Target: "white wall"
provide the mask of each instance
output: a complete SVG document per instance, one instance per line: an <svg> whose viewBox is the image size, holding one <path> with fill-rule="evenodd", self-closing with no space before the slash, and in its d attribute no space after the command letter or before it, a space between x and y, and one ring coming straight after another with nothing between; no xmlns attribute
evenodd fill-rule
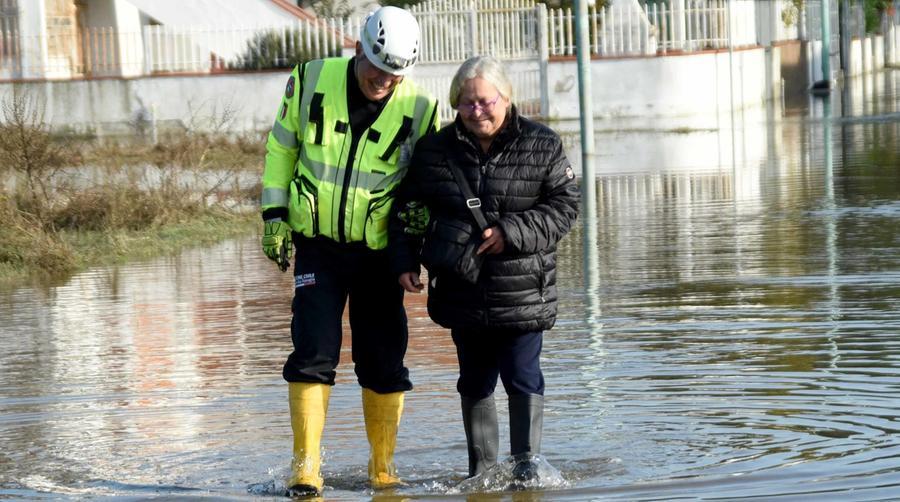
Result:
<svg viewBox="0 0 900 502"><path fill-rule="evenodd" d="M106 79L75 81L38 82L19 85L36 94L47 107L47 119L54 128L103 133L128 132L127 124L139 116L148 117L152 109L158 122L180 122L184 124L229 110L236 114L232 131L265 130L271 127L289 71L199 76L165 76L129 79ZM728 52L693 55L594 61L592 65L594 108L597 118L611 120L612 127L719 128L718 117L732 108ZM767 96L767 78L780 82L780 74L771 75L773 64L765 49L734 51L734 108L754 107L764 102ZM548 76L550 91L550 119L565 120L579 118L576 61L556 61L549 63ZM448 84L455 69L455 65L447 68L430 68L430 72L441 72ZM0 99L11 91L12 84L0 84ZM436 86L440 102L446 102L445 86ZM429 73L423 65L414 76L426 80ZM518 69L510 75L518 81L525 72Z"/></svg>
<svg viewBox="0 0 900 502"><path fill-rule="evenodd" d="M884 36L878 35L873 35L860 39L854 39L849 42L850 58L850 69L845 73L849 76L857 76L861 75L882 69L887 64L891 64L886 51L886 46L887 42Z"/></svg>
<svg viewBox="0 0 900 502"><path fill-rule="evenodd" d="M696 121L697 128L691 128L693 121L688 118L677 120L661 119L654 122L656 128L616 130L620 122L610 123L598 122L595 132L596 167L600 172L626 175L657 170L666 172L689 171L715 171L732 165L732 160L743 166L760 166L769 156L770 141L767 128L768 106L759 106L736 112L733 118L730 111ZM553 122L552 127L563 136L567 146L566 153L570 161L579 167L581 154L579 138L580 124L575 121ZM736 132L732 135L732 118ZM703 121L711 121L704 126ZM770 145L775 148L781 145Z"/></svg>
<svg viewBox="0 0 900 502"><path fill-rule="evenodd" d="M615 119L667 117L682 117L713 114L732 109L732 95L729 91L730 76L729 53L725 52L688 55L596 61L592 64L593 106L596 118ZM767 66L766 50L761 48L733 52L734 109L763 103L774 89L780 89L780 73L772 69L771 60ZM577 65L575 61L551 61L549 68L550 105L549 116L554 119L578 118L578 104Z"/></svg>
<svg viewBox="0 0 900 502"><path fill-rule="evenodd" d="M91 0L86 3L86 7L83 11L84 15L84 20L87 27L111 27L115 26L116 19L115 14L115 5L118 0Z"/></svg>
<svg viewBox="0 0 900 502"><path fill-rule="evenodd" d="M296 23L297 19L293 14L269 0L127 0L128 3L163 24L172 26L199 25L221 28L234 27L277 27Z"/></svg>
<svg viewBox="0 0 900 502"><path fill-rule="evenodd" d="M135 79L106 79L71 81L55 81L18 84L19 88L35 94L46 107L46 119L54 129L103 134L129 134L129 124L141 117L147 119L154 110L158 122L202 125L205 120L221 116L226 112L234 113L235 119L230 128L234 131L261 131L271 127L288 74L284 72L212 76L158 77ZM0 84L0 99L6 99L12 89L12 84Z"/></svg>

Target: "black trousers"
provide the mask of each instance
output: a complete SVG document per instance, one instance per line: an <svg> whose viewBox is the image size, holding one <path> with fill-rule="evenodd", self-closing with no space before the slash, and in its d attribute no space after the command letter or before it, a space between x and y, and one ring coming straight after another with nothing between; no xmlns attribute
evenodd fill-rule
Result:
<svg viewBox="0 0 900 502"><path fill-rule="evenodd" d="M407 318L403 304L403 289L389 271L386 251L374 251L361 244L341 244L325 238L308 239L295 234L296 256L294 271L295 291L292 307L293 314L291 330L294 349L284 366L283 375L288 382L308 382L334 385L341 347L343 311L349 297L349 318L354 369L360 385L380 393L412 390L409 373L403 362L408 342Z"/></svg>
<svg viewBox="0 0 900 502"><path fill-rule="evenodd" d="M535 394L544 395L544 380L540 365L539 357L542 347L542 332L499 332L495 330L451 330L451 335L456 346L459 364L459 377L456 388L462 396L473 399L481 399L493 394L499 376L508 395Z"/></svg>

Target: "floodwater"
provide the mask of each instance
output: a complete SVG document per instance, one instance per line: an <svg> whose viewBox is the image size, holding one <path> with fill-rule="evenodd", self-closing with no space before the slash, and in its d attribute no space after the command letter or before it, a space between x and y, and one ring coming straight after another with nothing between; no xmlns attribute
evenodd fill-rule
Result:
<svg viewBox="0 0 900 502"><path fill-rule="evenodd" d="M365 483L367 444L347 343L323 438L327 499L612 500L734 499L783 500L900 500L900 70L858 80L827 102L818 99L741 113L688 129L597 132L597 215L567 237L560 249L560 322L546 335L542 362L547 383L544 457L559 473L544 491L471 494L460 483L468 466L455 381L455 353L448 334L428 321L422 296L407 298L412 333L407 361L416 387L408 396L395 460L408 485L394 492L374 494ZM186 498L275 499L287 475L291 444L286 394L279 370L289 350L291 278L266 261L252 236L168 258L88 271L56 286L24 287L0 293L0 499ZM505 399L499 399L502 446L508 441Z"/></svg>

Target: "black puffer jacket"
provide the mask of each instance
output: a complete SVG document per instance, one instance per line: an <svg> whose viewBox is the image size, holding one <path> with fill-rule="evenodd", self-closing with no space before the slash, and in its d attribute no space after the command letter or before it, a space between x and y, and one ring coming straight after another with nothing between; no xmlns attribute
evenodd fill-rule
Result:
<svg viewBox="0 0 900 502"><path fill-rule="evenodd" d="M428 294L428 310L432 319L442 326L453 329L490 328L526 332L547 330L555 323L557 308L556 270L556 245L578 217L579 191L558 135L547 127L521 117L512 106L504 129L495 137L487 154L483 152L474 136L468 132L459 120L417 143L408 174L399 188L394 208L402 208L409 200L422 201L429 207L432 219L451 218L475 223L445 158L450 150L482 204L481 208L490 226L499 225L505 237L504 253L486 256L477 284L471 284L449 274L430 275ZM402 272L419 271L419 256L422 240L405 234L395 211L391 212L389 247L393 270L398 277Z"/></svg>

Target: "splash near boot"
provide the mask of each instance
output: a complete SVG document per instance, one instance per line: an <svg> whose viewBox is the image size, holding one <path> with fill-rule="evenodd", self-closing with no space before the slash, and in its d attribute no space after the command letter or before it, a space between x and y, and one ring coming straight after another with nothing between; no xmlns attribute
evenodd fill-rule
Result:
<svg viewBox="0 0 900 502"><path fill-rule="evenodd" d="M376 489L382 489L399 486L403 483L397 475L393 459L396 442L396 438L403 407L404 392L399 392L380 394L365 388L362 391L363 408L367 435L370 446L370 457L368 467L368 473L371 486Z"/></svg>
<svg viewBox="0 0 900 502"><path fill-rule="evenodd" d="M289 382L289 398L291 422L293 433L293 457L291 467L291 476L287 484L289 496L321 496L324 481L320 474L321 457L320 452L321 437L323 432L331 386L326 384L302 383Z"/></svg>
<svg viewBox="0 0 900 502"><path fill-rule="evenodd" d="M540 453L541 447L543 412L543 396L534 394L509 395L510 437L511 453L516 462L513 472L513 489L524 489L528 484L539 483L538 465L534 456Z"/></svg>

